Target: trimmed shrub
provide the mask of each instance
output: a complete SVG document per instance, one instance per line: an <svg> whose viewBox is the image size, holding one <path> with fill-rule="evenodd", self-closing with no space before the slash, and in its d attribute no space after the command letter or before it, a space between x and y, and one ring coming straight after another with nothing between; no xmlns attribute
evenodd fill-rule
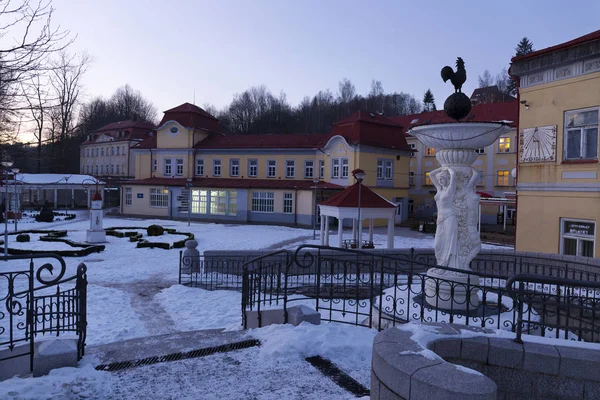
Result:
<svg viewBox="0 0 600 400"><path fill-rule="evenodd" d="M47 201L40 212L35 218L37 222L52 222L54 218L54 214L49 205Z"/></svg>
<svg viewBox="0 0 600 400"><path fill-rule="evenodd" d="M147 232L148 236L160 236L164 234L165 230L162 226L158 225L151 225L147 228Z"/></svg>
<svg viewBox="0 0 600 400"><path fill-rule="evenodd" d="M106 235L121 238L125 237L125 234L122 232L107 229L106 232L105 230Z"/></svg>
<svg viewBox="0 0 600 400"><path fill-rule="evenodd" d="M171 247L169 243L155 242L150 242L143 240L139 241L138 241L136 248L161 248L167 250L169 250Z"/></svg>
<svg viewBox="0 0 600 400"><path fill-rule="evenodd" d="M21 243L30 242L30 236L27 234L20 234L16 236L16 241Z"/></svg>
<svg viewBox="0 0 600 400"><path fill-rule="evenodd" d="M183 239L179 241L174 242L173 244L173 248L184 248L185 246L185 242L188 240L194 239L195 238L193 233L183 232L178 232L176 231L171 233L176 234L185 235L188 237L185 239Z"/></svg>

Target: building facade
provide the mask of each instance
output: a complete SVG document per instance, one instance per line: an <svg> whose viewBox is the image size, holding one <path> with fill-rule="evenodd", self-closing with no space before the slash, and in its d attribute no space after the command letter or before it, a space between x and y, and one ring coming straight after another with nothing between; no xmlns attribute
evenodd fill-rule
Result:
<svg viewBox="0 0 600 400"><path fill-rule="evenodd" d="M355 182L351 172L358 167L365 170L367 175L363 183L382 196L398 205L398 223L407 217L409 181L408 171L411 152L399 126L383 116L362 112L355 113L334 125L330 134L222 135L218 121L199 107L187 103L166 112L154 135L132 149L135 159L135 180L122 185L122 213L128 215L147 215L170 218L285 224L310 226L316 223L316 204Z"/></svg>
<svg viewBox="0 0 600 400"><path fill-rule="evenodd" d="M80 147L80 173L103 178L132 179L135 175L135 164L130 149L143 140L153 134L155 129L154 125L142 121L128 120L109 124L88 135Z"/></svg>
<svg viewBox="0 0 600 400"><path fill-rule="evenodd" d="M480 178L477 189L482 197L502 198L516 190L515 181L512 172L516 167L517 143L517 122L518 102L513 97L513 101L473 105L470 115L466 117L466 121L504 121L509 122L512 128L510 132L501 136L493 145L478 150L479 155L473 166L480 172ZM434 111L417 114L389 118L393 121L402 126L408 144L415 152L410 161L409 178L410 189L409 214L417 219L429 219L437 211L434 199L436 190L429 176L430 172L441 167L435 156L436 149L423 146L416 138L410 135L409 130L413 126L431 123L453 122L446 115L444 111ZM507 219L512 222L514 218L515 208L511 206L482 205L482 223L492 224L503 223L498 218L499 214L503 214L506 206Z"/></svg>
<svg viewBox="0 0 600 400"><path fill-rule="evenodd" d="M519 129L519 148L517 202L519 213L516 236L516 250L593 257L600 255L600 249L596 239L597 224L600 220L600 191L598 155L598 124L600 109L600 30L576 39L513 59L510 71L518 80L520 106Z"/></svg>

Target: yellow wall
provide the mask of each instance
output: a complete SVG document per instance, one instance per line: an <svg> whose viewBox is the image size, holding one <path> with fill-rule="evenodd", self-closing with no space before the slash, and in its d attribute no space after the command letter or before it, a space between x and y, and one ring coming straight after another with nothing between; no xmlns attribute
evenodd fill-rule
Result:
<svg viewBox="0 0 600 400"><path fill-rule="evenodd" d="M144 215L166 217L168 217L168 208L162 208L150 207L150 188L164 189L164 187L134 185L130 186L123 186L122 196L123 214ZM127 187L132 187L132 206L125 206L125 193ZM138 198L137 195L139 193L143 194L143 198Z"/></svg>
<svg viewBox="0 0 600 400"><path fill-rule="evenodd" d="M170 148L173 149L182 149L191 148L199 141L207 136L208 134L201 133L193 128L187 128L182 126L175 122L171 121L166 123L157 130L157 148L162 149ZM173 128L177 128L177 132L172 134L171 130Z"/></svg>

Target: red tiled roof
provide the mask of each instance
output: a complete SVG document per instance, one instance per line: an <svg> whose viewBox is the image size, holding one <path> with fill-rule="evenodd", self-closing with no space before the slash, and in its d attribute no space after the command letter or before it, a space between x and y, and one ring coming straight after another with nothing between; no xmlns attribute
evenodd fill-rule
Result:
<svg viewBox="0 0 600 400"><path fill-rule="evenodd" d="M91 133L82 144L88 144L93 143L96 141L100 134L108 136L113 138L113 141L120 141L141 140L147 137L149 133L155 131L156 128L153 124L141 121L128 120L124 121L119 121L108 124ZM119 135L119 132L124 132L123 136Z"/></svg>
<svg viewBox="0 0 600 400"><path fill-rule="evenodd" d="M186 127L191 127L214 132L220 133L221 129L218 119L208 113L204 110L197 106L189 103L185 103L169 110L164 111L164 115L159 125L161 126L168 121L173 120Z"/></svg>
<svg viewBox="0 0 600 400"><path fill-rule="evenodd" d="M358 208L358 201L359 185L358 182L348 187L342 191L333 195L327 199L319 203L319 205L346 208ZM361 190L361 208L395 208L396 206L379 195L363 184Z"/></svg>
<svg viewBox="0 0 600 400"><path fill-rule="evenodd" d="M469 115L462 121L467 122L513 121L509 125L516 128L518 113L518 103L515 101L508 101L508 102L481 104L474 105ZM390 117L391 120L402 126L404 133L408 135L406 132L412 127L419 125L441 123L455 122L453 119L449 118L443 110L438 111L424 112L417 114Z"/></svg>
<svg viewBox="0 0 600 400"><path fill-rule="evenodd" d="M132 147L132 148L141 149L148 149L155 148L157 147L157 143L156 136L154 135L144 139L143 141Z"/></svg>
<svg viewBox="0 0 600 400"><path fill-rule="evenodd" d="M343 136L349 144L353 145L358 144L381 148L411 151L403 134L402 127L398 125L395 121L380 115L363 111L358 111L338 122L333 125L332 133Z"/></svg>
<svg viewBox="0 0 600 400"><path fill-rule="evenodd" d="M266 179L240 178L193 178L192 183L193 187L218 188L242 188L273 189L313 189L315 185L311 180ZM157 177L125 182L121 184L134 185L178 186L185 186L188 181L184 178L155 178ZM343 186L321 181L316 186L319 189L343 189Z"/></svg>
<svg viewBox="0 0 600 400"><path fill-rule="evenodd" d="M119 121L108 124L96 130L95 132L100 132L116 130L123 130L127 129L134 128L149 130L153 130L156 128L154 124L142 121L135 120L127 120L123 121Z"/></svg>
<svg viewBox="0 0 600 400"><path fill-rule="evenodd" d="M195 148L217 148L221 149L244 148L269 148L273 149L284 148L309 148L313 149L325 145L331 134L256 134L254 135L212 135L206 138L194 145Z"/></svg>
<svg viewBox="0 0 600 400"><path fill-rule="evenodd" d="M339 125L353 123L359 121L367 122L372 123L397 127L397 124L392 121L384 116L374 113L362 110L359 110L346 117L339 121L334 123L333 125Z"/></svg>
<svg viewBox="0 0 600 400"><path fill-rule="evenodd" d="M525 55L513 57L511 62L517 62L535 57L574 46L588 42L600 39L600 30L598 30L593 32L563 43L543 49L535 51Z"/></svg>

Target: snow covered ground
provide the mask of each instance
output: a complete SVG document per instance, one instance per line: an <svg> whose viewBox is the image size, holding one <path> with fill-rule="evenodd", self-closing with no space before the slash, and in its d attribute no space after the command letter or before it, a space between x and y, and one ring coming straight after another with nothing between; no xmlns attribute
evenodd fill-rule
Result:
<svg viewBox="0 0 600 400"><path fill-rule="evenodd" d="M297 328L286 326L269 327L250 332L263 342L263 346L204 358L150 366L116 374L99 372L90 367L91 360L84 358L78 368L66 368L54 371L47 377L22 379L16 378L0 383L0 398L30 399L45 398L190 398L321 398L344 399L353 397L319 374L303 358L318 354L331 360L368 388L372 339L376 332L366 328L333 324L318 327L308 325ZM75 275L78 263L83 262L88 266L88 347L129 339L183 331L216 328L239 329L241 325L240 293L230 291L207 291L177 285L179 249L137 249L129 239L107 236L106 251L79 258L65 258L68 267L65 276ZM232 225L193 222L189 228L187 222L106 217L104 227L145 227L156 224L194 234L199 243L198 250L246 250L294 248L303 243L319 244L312 240L312 230L286 227L257 225ZM78 219L45 224L33 222L19 225L19 229L67 229L70 241L84 242L88 225L87 212L78 212ZM433 236L410 232L411 237L395 236L395 247L433 247ZM30 244L16 244L14 235L8 238L11 247L52 250L65 248L63 243L39 242L35 234ZM26 266L23 262L10 261L0 265L0 270L7 271ZM374 234L375 246L385 246L386 235ZM202 375L203 385L198 384L198 375ZM174 236L167 241L172 242L181 238ZM174 387L181 391L173 397ZM330 243L337 243L332 235Z"/></svg>

